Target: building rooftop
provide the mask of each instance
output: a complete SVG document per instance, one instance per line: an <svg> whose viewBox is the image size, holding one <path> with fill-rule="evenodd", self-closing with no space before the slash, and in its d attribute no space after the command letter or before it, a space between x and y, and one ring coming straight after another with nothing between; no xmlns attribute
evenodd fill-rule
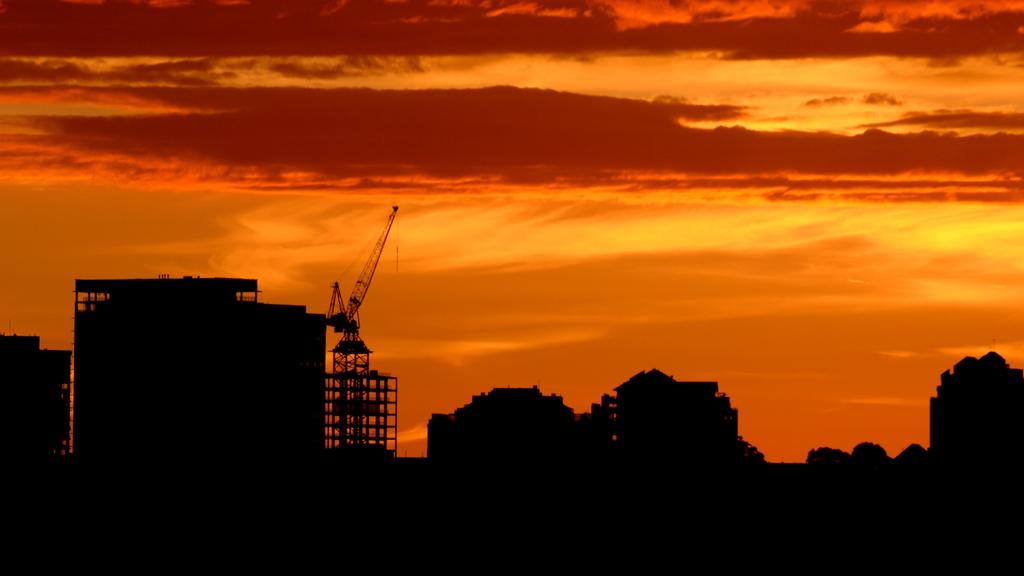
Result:
<svg viewBox="0 0 1024 576"><path fill-rule="evenodd" d="M257 280L253 279L228 278L216 277L202 278L198 276L185 276L181 278L171 278L167 277L130 279L76 279L75 284L76 292L116 292L128 290L136 291L141 290L180 289L191 287L206 290L220 290L236 292L257 292Z"/></svg>
<svg viewBox="0 0 1024 576"><path fill-rule="evenodd" d="M643 387L677 386L681 385L694 388L699 388L717 392L719 383L710 381L677 381L671 376L664 373L657 369L652 369L648 371L641 371L622 384L616 387L615 390L619 391Z"/></svg>
<svg viewBox="0 0 1024 576"><path fill-rule="evenodd" d="M183 304L208 305L230 302L256 302L258 294L257 280L251 279L187 276L180 278L162 276L158 278L134 279L76 279L75 284L77 307L79 311L89 311L95 309L95 304L111 300L132 302L147 301L168 305L175 303Z"/></svg>
<svg viewBox="0 0 1024 576"><path fill-rule="evenodd" d="M31 336L9 335L0 334L0 352L11 353L31 351L35 351L40 349L40 338L37 336Z"/></svg>

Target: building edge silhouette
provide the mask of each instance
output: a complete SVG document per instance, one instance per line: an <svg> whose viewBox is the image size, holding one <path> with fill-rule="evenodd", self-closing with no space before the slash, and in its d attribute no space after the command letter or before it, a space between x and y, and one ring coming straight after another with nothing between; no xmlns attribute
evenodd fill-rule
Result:
<svg viewBox="0 0 1024 576"><path fill-rule="evenodd" d="M52 462L71 453L71 432L71 364L72 352L68 350L52 350L41 348L39 336L0 335L0 451L5 459L23 464L31 463Z"/></svg>

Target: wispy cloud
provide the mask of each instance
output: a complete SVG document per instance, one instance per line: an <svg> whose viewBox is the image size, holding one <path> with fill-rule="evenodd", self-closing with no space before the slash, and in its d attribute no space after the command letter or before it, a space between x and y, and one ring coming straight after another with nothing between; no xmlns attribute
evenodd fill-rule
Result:
<svg viewBox="0 0 1024 576"><path fill-rule="evenodd" d="M397 440L399 444L403 444L423 441L427 439L428 435L428 430L426 424L421 423L409 428L402 429L398 431Z"/></svg>
<svg viewBox="0 0 1024 576"><path fill-rule="evenodd" d="M855 405L874 406L901 407L913 407L926 406L928 402L926 398L880 397L855 397L851 398L846 398L842 399L842 403Z"/></svg>
<svg viewBox="0 0 1024 576"><path fill-rule="evenodd" d="M892 350L888 351L882 351L878 353L882 355L891 358L900 359L906 359L915 357L920 355L920 353L912 351L902 350Z"/></svg>
<svg viewBox="0 0 1024 576"><path fill-rule="evenodd" d="M862 126L872 128L881 128L903 126L910 126L943 129L961 129L966 128L1008 130L1024 130L1024 113L1020 112L998 111L979 111L967 109L960 110L938 110L930 112L914 112L906 114L897 119L869 124Z"/></svg>
<svg viewBox="0 0 1024 576"><path fill-rule="evenodd" d="M115 176L180 173L181 180L224 181L239 188L266 186L334 189L396 179L457 182L469 179L480 190L487 184L554 189L658 184L671 190L671 177L792 177L780 193L799 185L797 176L825 176L829 179L906 175L908 180L955 176L1019 182L1024 135L1000 133L961 136L928 132L896 134L874 129L853 136L825 132L761 131L735 127L697 128L681 125L679 119L716 119L743 116L743 107L659 99L651 101L505 87L473 90L261 89L238 90L165 88L117 89L111 96L123 100L125 95L152 101L155 106L196 107L198 112L123 116L48 116L23 119L36 133L21 140L52 151L47 167L75 172L87 164L89 178L106 173ZM945 189L939 198L957 200L956 190ZM1001 195L997 201L1014 201L1013 195ZM814 199L814 193L797 199Z"/></svg>
<svg viewBox="0 0 1024 576"><path fill-rule="evenodd" d="M386 361L405 359L435 359L458 366L471 360L492 355L515 353L533 349L541 349L550 350L563 345L583 343L601 338L607 333L597 327L573 330L557 329L551 330L542 328L538 325L532 330L512 337L508 334L484 338L463 340L421 339L409 340L389 339L380 341L381 349L386 351L377 354L377 358Z"/></svg>
<svg viewBox="0 0 1024 576"><path fill-rule="evenodd" d="M581 54L624 50L649 52L708 51L730 58L800 58L820 56L856 57L881 54L933 58L954 58L968 55L1021 52L1024 42L1017 31L1024 21L1020 2L1008 0L873 2L842 0L829 2L749 0L497 0L457 2L369 0L355 8L345 1L267 0L261 2L164 0L147 2L67 2L60 0L4 0L5 50L10 55L143 56L208 56L539 53Z"/></svg>

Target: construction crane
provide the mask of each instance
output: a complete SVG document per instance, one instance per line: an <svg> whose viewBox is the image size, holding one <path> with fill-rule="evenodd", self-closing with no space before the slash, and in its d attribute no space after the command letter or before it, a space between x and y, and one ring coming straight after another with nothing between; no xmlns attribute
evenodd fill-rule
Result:
<svg viewBox="0 0 1024 576"><path fill-rule="evenodd" d="M325 447L332 448L359 446L376 446L393 451L397 426L397 379L369 370L369 357L371 352L359 334L360 327L359 310L365 299L398 210L398 205L392 207L381 234L369 256L347 302L343 299L339 283L333 283L326 324L342 336L333 349L333 368L325 380Z"/></svg>
<svg viewBox="0 0 1024 576"><path fill-rule="evenodd" d="M367 294L381 256L390 231L397 214L398 206L394 205L387 218L385 226L364 267L362 272L356 282L353 291L348 300L347 307L342 297L339 283L335 282L332 286L333 290L326 323L334 329L335 333L353 333L358 336L359 324L359 309Z"/></svg>

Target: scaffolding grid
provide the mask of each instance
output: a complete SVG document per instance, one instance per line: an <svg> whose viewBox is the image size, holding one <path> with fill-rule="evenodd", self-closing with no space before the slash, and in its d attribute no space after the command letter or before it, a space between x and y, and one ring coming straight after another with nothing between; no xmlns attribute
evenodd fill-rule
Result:
<svg viewBox="0 0 1024 576"><path fill-rule="evenodd" d="M348 446L379 447L392 453L396 451L397 433L397 400L398 390L396 377L374 371L363 374L348 372L329 374L326 380L325 403L325 448L334 449Z"/></svg>

